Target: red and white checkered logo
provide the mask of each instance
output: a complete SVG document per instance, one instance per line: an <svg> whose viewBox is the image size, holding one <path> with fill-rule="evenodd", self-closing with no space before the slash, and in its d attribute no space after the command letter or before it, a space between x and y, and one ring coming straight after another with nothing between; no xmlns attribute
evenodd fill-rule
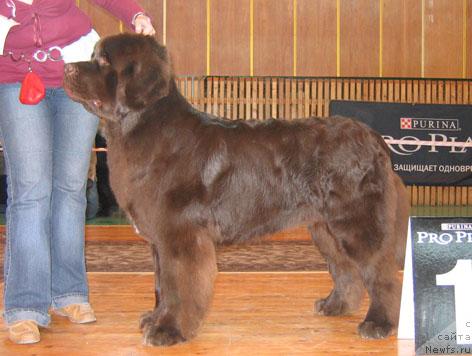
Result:
<svg viewBox="0 0 472 356"><path fill-rule="evenodd" d="M412 118L400 118L400 129L412 129Z"/></svg>

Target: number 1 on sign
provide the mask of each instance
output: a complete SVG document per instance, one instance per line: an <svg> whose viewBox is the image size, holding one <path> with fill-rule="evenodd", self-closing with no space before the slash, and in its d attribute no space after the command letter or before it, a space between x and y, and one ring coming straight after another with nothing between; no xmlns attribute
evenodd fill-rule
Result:
<svg viewBox="0 0 472 356"><path fill-rule="evenodd" d="M471 344L472 342L472 289L472 260L457 260L456 266L450 271L444 274L436 275L436 284L439 286L454 286L455 296L456 331L457 339L457 344Z"/></svg>

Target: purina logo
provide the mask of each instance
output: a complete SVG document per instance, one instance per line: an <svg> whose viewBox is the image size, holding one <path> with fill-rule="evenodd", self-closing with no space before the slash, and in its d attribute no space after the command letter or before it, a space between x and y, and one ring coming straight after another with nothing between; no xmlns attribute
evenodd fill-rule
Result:
<svg viewBox="0 0 472 356"><path fill-rule="evenodd" d="M441 229L442 231L461 230L472 230L472 223L441 223Z"/></svg>
<svg viewBox="0 0 472 356"><path fill-rule="evenodd" d="M449 119L427 118L411 118L402 117L400 120L400 130L427 130L450 131L460 131L459 123L459 119Z"/></svg>

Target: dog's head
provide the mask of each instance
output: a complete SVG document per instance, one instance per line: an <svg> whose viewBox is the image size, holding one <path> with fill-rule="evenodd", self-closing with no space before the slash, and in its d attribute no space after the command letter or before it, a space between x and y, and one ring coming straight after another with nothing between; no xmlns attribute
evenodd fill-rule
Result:
<svg viewBox="0 0 472 356"><path fill-rule="evenodd" d="M172 73L167 51L153 37L135 34L120 34L101 39L96 45L91 60L87 62L70 63L65 66L64 81L64 88L69 96L74 100L83 104L85 108L100 117L108 120L119 121L129 116L140 115L145 108L168 94Z"/></svg>

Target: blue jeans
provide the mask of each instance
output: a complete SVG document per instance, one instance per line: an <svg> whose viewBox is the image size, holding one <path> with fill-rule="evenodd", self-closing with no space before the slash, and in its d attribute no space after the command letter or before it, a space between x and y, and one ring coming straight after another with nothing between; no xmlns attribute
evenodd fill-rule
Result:
<svg viewBox="0 0 472 356"><path fill-rule="evenodd" d="M4 262L4 318L7 326L19 320L35 320L40 326L46 326L50 323L49 308L60 308L70 304L88 302L88 286L85 268L84 239L86 199L85 192L92 145L97 129L98 119L79 104L69 99L62 88L47 89L45 98L37 105L22 105L18 99L20 84L1 84L0 89L0 137L4 150L8 195L6 216L7 234Z"/></svg>

